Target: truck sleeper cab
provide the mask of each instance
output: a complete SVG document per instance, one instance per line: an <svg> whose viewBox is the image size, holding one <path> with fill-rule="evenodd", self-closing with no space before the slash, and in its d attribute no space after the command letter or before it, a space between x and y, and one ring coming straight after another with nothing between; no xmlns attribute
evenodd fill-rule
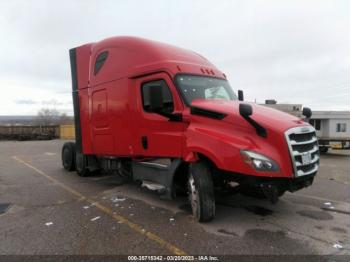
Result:
<svg viewBox="0 0 350 262"><path fill-rule="evenodd" d="M267 198L274 203L287 190L292 192L311 185L319 167L319 151L314 127L300 119L279 111L243 101L243 94L240 90L237 96L229 84L225 75L206 59L197 53L165 44L135 37L114 37L96 43L92 43L71 49L70 53L76 137L76 142L66 142L62 149L62 162L65 169L70 171L76 170L79 175L86 176L101 169L116 172L135 181L139 181L148 188L159 192L163 197L172 198L179 192L187 194L196 220L203 222L212 220L215 215L215 191L226 192L233 192L238 190L243 193ZM310 116L310 111L305 109L305 115ZM231 182L236 182L238 186L233 188Z"/></svg>

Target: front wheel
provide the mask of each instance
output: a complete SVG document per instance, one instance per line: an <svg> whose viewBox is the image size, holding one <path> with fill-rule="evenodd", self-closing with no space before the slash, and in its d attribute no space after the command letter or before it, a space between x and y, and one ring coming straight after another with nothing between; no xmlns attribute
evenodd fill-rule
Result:
<svg viewBox="0 0 350 262"><path fill-rule="evenodd" d="M215 214L215 203L214 188L210 168L206 163L201 161L201 162L190 164L188 183L188 194L189 201L191 205L193 215L198 222L206 222L210 221L214 218Z"/></svg>

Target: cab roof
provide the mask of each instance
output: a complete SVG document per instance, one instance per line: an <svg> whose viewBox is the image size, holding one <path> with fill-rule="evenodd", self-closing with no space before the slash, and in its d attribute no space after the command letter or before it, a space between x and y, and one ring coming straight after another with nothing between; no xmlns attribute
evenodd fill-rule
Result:
<svg viewBox="0 0 350 262"><path fill-rule="evenodd" d="M91 86L125 77L133 77L159 71L166 71L174 76L177 73L187 73L224 78L224 74L217 69L214 65L205 58L197 53L192 51L167 44L137 37L125 36L118 36L105 39L99 42L89 44L76 48L79 54L79 48L86 50L90 49L89 54L85 52L85 55L89 55L89 84ZM96 63L101 57L104 52L105 61L100 69L96 74ZM81 59L85 61L88 59Z"/></svg>

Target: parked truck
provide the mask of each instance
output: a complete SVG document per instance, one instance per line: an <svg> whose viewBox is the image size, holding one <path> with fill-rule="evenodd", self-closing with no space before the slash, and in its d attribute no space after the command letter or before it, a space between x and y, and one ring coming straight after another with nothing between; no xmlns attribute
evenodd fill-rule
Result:
<svg viewBox="0 0 350 262"><path fill-rule="evenodd" d="M174 198L178 192L187 194L195 219L201 222L213 220L215 213L215 192L231 192L233 181L238 186L233 189L240 192L264 197L275 203L285 191L295 191L311 185L319 167L319 152L315 130L311 125L301 119L279 111L243 101L243 92L238 90L238 96L230 86L225 74L218 69L204 57L194 52L158 42L132 37L114 37L95 43L91 43L71 49L70 54L76 138L75 143L65 143L62 149L62 162L65 169L69 171L76 170L80 176L86 176L101 169L120 173L135 181L140 181L147 187L158 191L163 197ZM310 110L305 110L304 114L310 118Z"/></svg>

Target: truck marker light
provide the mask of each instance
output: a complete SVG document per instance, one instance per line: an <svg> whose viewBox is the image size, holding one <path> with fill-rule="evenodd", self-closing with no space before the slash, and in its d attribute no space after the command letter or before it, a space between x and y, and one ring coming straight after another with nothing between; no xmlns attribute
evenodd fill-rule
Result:
<svg viewBox="0 0 350 262"><path fill-rule="evenodd" d="M251 167L256 170L259 171L275 172L279 171L279 167L276 162L269 158L265 156L251 151L241 150L241 152L242 160Z"/></svg>

